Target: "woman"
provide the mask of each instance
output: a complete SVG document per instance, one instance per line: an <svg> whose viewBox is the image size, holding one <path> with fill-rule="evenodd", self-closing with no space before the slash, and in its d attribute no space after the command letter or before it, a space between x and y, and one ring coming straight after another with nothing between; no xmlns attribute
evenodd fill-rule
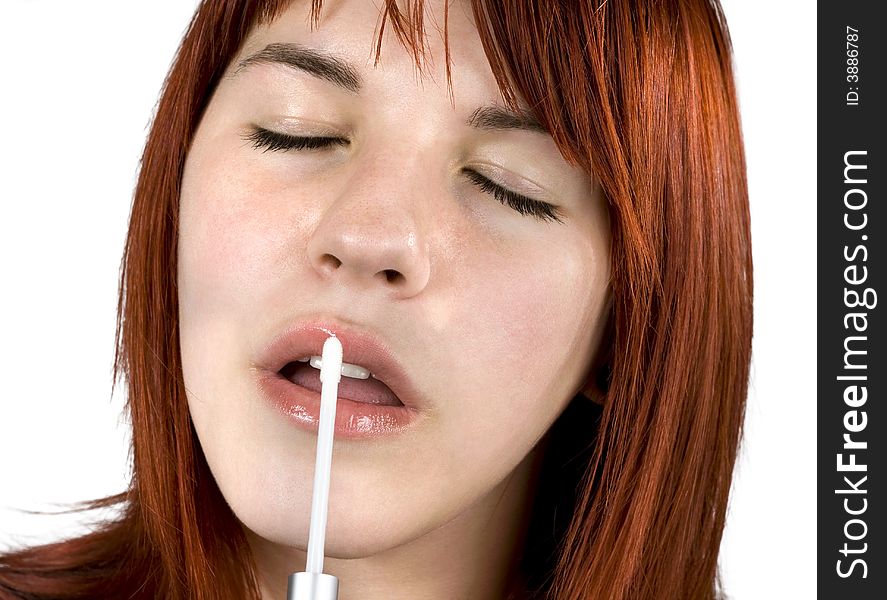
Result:
<svg viewBox="0 0 887 600"><path fill-rule="evenodd" d="M340 577L340 598L710 598L716 595L717 555L743 414L750 351L752 280L744 167L726 29L718 6L707 1L568 3L372 3L350 0L321 3L230 0L201 3L169 75L147 144L133 206L121 283L116 370L125 375L133 434L133 480L127 492L92 504L123 506L122 518L87 536L0 557L0 598L284 598L287 574L304 568L313 463L317 375L303 359L319 354L319 337L335 332L360 377L344 378L333 465L324 570Z"/></svg>

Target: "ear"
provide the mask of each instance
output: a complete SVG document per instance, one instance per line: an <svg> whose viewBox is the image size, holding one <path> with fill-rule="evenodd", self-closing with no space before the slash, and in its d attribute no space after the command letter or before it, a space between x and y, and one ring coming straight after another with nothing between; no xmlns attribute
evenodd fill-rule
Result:
<svg viewBox="0 0 887 600"><path fill-rule="evenodd" d="M580 390L581 395L603 407L610 385L611 367L613 356L614 320L611 310L607 310L608 315L600 341L599 346L591 365L586 379Z"/></svg>
<svg viewBox="0 0 887 600"><path fill-rule="evenodd" d="M605 364L595 364L592 368L587 379L580 392L584 397L602 406L604 405L608 387L609 375L610 370L609 365Z"/></svg>

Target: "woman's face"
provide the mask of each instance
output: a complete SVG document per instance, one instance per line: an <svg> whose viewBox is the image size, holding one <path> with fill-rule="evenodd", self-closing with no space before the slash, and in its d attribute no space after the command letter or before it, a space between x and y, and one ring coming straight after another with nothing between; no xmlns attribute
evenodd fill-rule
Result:
<svg viewBox="0 0 887 600"><path fill-rule="evenodd" d="M278 20L253 32L217 87L190 148L184 172L179 220L178 285L182 360L190 410L199 440L217 483L234 513L253 535L281 545L306 548L316 434L295 425L270 403L258 384L265 347L283 332L305 320L340 323L382 339L413 383L423 403L408 428L384 435L335 439L326 546L327 556L355 557L375 554L422 537L489 499L512 472L527 462L537 442L581 387L600 340L609 275L609 227L605 204L592 178L565 162L547 133L503 126L503 119L470 119L479 107L504 106L467 7L457 4L449 9L453 98L448 96L442 34L428 26L429 70L421 77L388 23L379 66L373 67L373 41L380 10L372 2L327 0L318 29L308 29L308 2L295 2ZM517 194L556 206L560 221L505 205L478 184L478 175ZM327 147L285 150L256 147L264 130L287 136L331 137L339 140ZM334 82L305 59L305 49L346 63L360 78ZM443 24L442 3L433 3L425 22ZM281 49L287 43L290 58L302 52L301 65L280 63Z"/></svg>

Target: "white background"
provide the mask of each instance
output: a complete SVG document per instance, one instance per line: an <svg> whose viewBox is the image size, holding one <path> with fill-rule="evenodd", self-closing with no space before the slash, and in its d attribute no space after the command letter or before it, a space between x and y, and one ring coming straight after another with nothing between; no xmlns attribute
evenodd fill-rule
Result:
<svg viewBox="0 0 887 600"><path fill-rule="evenodd" d="M52 510L54 505L122 492L127 484L128 425L121 422L122 394L110 395L118 272L138 160L158 91L195 4L195 0L110 1L4 0L0 54L4 59L0 105L3 123L0 147L0 275L0 550L18 543L32 543L83 530L83 524L71 516L29 516L15 509ZM815 2L723 0L733 39L748 162L755 268L755 335L745 443L739 462L721 556L726 591L735 600L815 597L815 291L815 141Z"/></svg>

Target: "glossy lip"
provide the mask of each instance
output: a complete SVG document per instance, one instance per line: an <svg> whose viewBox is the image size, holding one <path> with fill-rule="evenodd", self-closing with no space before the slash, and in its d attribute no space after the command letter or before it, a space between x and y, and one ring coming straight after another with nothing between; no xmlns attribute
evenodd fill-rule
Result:
<svg viewBox="0 0 887 600"><path fill-rule="evenodd" d="M337 405L335 436L347 439L375 437L399 433L419 421L427 409L427 404L404 369L396 359L388 346L373 336L329 320L301 321L279 335L260 353L254 369L258 386L266 400L294 424L309 431L317 432L320 408L320 393L302 387L289 381L278 372L288 363L310 355L321 355L324 341L331 335L338 337L343 345L343 361L365 367L396 394L404 406L377 405L359 402L339 397Z"/></svg>

